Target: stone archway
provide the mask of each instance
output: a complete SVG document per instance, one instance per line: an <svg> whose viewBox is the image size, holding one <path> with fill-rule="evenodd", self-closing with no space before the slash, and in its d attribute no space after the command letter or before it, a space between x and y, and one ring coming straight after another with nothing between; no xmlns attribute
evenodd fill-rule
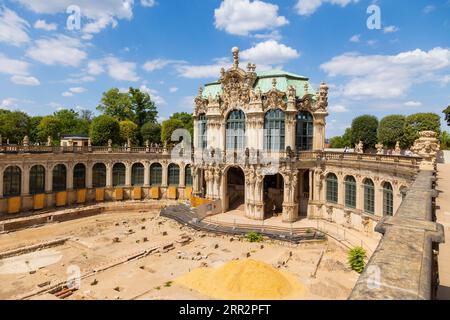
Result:
<svg viewBox="0 0 450 320"><path fill-rule="evenodd" d="M264 189L263 193L264 207L264 217L269 218L273 216L281 215L283 211L284 191L284 180L282 174L278 174L274 175L268 175L264 177Z"/></svg>
<svg viewBox="0 0 450 320"><path fill-rule="evenodd" d="M227 198L225 211L238 210L245 211L245 175L243 170L239 167L230 167L226 173L226 198Z"/></svg>

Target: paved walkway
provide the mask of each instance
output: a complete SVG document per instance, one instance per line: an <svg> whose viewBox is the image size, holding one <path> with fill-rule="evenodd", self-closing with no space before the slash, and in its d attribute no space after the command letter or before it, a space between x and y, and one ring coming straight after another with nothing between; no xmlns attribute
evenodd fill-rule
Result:
<svg viewBox="0 0 450 320"><path fill-rule="evenodd" d="M440 285L437 298L441 300L450 300L450 164L443 165L438 165L438 175L437 190L439 191L439 195L437 199L437 221L444 226L446 242L440 245L439 260L439 267Z"/></svg>

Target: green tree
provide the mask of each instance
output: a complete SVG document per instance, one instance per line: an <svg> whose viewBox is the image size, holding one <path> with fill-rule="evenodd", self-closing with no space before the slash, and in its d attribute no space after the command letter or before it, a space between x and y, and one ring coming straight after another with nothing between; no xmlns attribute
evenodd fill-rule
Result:
<svg viewBox="0 0 450 320"><path fill-rule="evenodd" d="M111 139L114 144L120 144L120 126L118 120L111 116L107 115L101 115L101 116L94 118L91 124L90 130L90 134L91 140L93 145L101 146L105 146L108 144L108 140Z"/></svg>
<svg viewBox="0 0 450 320"><path fill-rule="evenodd" d="M450 135L447 131L443 131L441 134L440 140L441 144L441 150L450 150Z"/></svg>
<svg viewBox="0 0 450 320"><path fill-rule="evenodd" d="M161 125L157 123L147 122L141 128L141 136L144 142L148 140L151 143L161 143Z"/></svg>
<svg viewBox="0 0 450 320"><path fill-rule="evenodd" d="M71 109L63 109L54 113L54 117L60 122L60 135L67 134L88 134L89 130L89 124L82 120L77 112Z"/></svg>
<svg viewBox="0 0 450 320"><path fill-rule="evenodd" d="M445 120L446 120L448 125L450 126L450 106L448 106L443 112L445 115Z"/></svg>
<svg viewBox="0 0 450 320"><path fill-rule="evenodd" d="M104 93L100 103L97 108L100 111L106 115L111 116L115 118L119 121L123 121L132 119L131 101L129 95L126 93L122 93L118 88L114 88Z"/></svg>
<svg viewBox="0 0 450 320"><path fill-rule="evenodd" d="M353 270L361 274L364 270L365 266L365 262L366 256L367 258L366 251L361 247L356 247L352 249L351 249L348 254L348 262L352 270Z"/></svg>
<svg viewBox="0 0 450 320"><path fill-rule="evenodd" d="M185 125L181 120L177 119L171 119L164 121L162 124L161 134L161 138L163 143L172 144L176 143L172 140L172 135L175 130L180 129L185 129Z"/></svg>
<svg viewBox="0 0 450 320"><path fill-rule="evenodd" d="M33 116L35 117L30 117L29 124L28 133L29 131L29 138L31 142L43 142L45 141L41 141L38 137L38 127L43 118L42 116Z"/></svg>
<svg viewBox="0 0 450 320"><path fill-rule="evenodd" d="M403 141L406 117L402 115L391 115L383 118L380 122L378 129L378 142L382 143L386 148L395 148L397 141Z"/></svg>
<svg viewBox="0 0 450 320"><path fill-rule="evenodd" d="M37 128L37 135L38 141L45 142L47 141L48 137L50 137L56 142L60 140L60 136L61 130L62 129L60 120L54 116L46 116L44 117L43 117L39 124Z"/></svg>
<svg viewBox="0 0 450 320"><path fill-rule="evenodd" d="M26 113L18 111L0 110L0 133L2 136L2 138L5 142L8 138L11 144L18 144L22 142L24 137L29 134L29 125L30 117Z"/></svg>
<svg viewBox="0 0 450 320"><path fill-rule="evenodd" d="M168 119L172 119L179 120L183 123L183 128L189 131L190 134L192 138L191 139L192 141L193 137L193 128L194 124L192 114L184 112L178 112L180 113L175 113Z"/></svg>
<svg viewBox="0 0 450 320"><path fill-rule="evenodd" d="M158 114L154 101L153 103L149 94L138 89L130 87L129 90L129 96L131 103L131 108L133 115L133 119L129 119L135 122L140 129L145 123L151 122L152 123L156 123Z"/></svg>
<svg viewBox="0 0 450 320"><path fill-rule="evenodd" d="M345 148L345 146L343 142L343 137L341 136L338 136L331 138L329 142L329 147L335 149Z"/></svg>
<svg viewBox="0 0 450 320"><path fill-rule="evenodd" d="M419 132L424 131L433 131L440 135L441 129L440 116L434 113L418 113L409 116L406 118L404 134L403 139L401 142L403 148L410 148L419 137Z"/></svg>
<svg viewBox="0 0 450 320"><path fill-rule="evenodd" d="M368 115L364 115L354 119L352 123L351 133L352 139L351 138L352 145L354 145L361 141L364 143L364 148L369 149L374 148L377 142L378 119L374 116Z"/></svg>
<svg viewBox="0 0 450 320"><path fill-rule="evenodd" d="M122 142L127 142L129 138L134 145L138 140L139 129L137 125L133 122L128 120L126 121L122 121L119 123L120 129L120 137Z"/></svg>

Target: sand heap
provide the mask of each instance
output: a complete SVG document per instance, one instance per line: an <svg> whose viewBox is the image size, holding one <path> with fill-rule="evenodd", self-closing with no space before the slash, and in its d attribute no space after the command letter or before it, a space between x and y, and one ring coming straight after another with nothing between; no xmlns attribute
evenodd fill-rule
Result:
<svg viewBox="0 0 450 320"><path fill-rule="evenodd" d="M210 268L202 268L196 269L174 281L175 283L197 291L202 294L215 299L232 300L258 300L301 299L305 294L305 287L299 282L295 276L278 270L268 264L250 259L232 261L216 269Z"/></svg>

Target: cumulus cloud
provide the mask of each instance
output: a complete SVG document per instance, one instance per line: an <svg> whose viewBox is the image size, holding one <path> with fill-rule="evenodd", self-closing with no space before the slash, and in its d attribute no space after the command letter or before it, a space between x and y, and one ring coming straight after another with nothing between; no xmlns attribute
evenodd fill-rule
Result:
<svg viewBox="0 0 450 320"><path fill-rule="evenodd" d="M351 42L355 43L359 43L361 38L361 35L354 35L348 40Z"/></svg>
<svg viewBox="0 0 450 320"><path fill-rule="evenodd" d="M158 91L153 89L148 88L146 85L141 85L140 89L141 91L149 94L151 98L152 101L155 102L156 105L166 105L167 103L164 98L160 96Z"/></svg>
<svg viewBox="0 0 450 320"><path fill-rule="evenodd" d="M0 42L6 43L15 46L20 46L30 41L27 31L29 27L29 23L25 20L17 15L14 11L0 5Z"/></svg>
<svg viewBox="0 0 450 320"><path fill-rule="evenodd" d="M290 60L298 58L301 55L298 51L283 44L281 44L274 40L268 40L268 41L260 43L253 47L249 49L245 50L241 53L241 57L246 60L251 61L258 64L270 65L281 64L286 62Z"/></svg>
<svg viewBox="0 0 450 320"><path fill-rule="evenodd" d="M399 28L396 26L393 25L391 26L384 27L383 32L386 33L393 33L399 31Z"/></svg>
<svg viewBox="0 0 450 320"><path fill-rule="evenodd" d="M30 100L26 100L9 97L10 98L6 98L0 101L0 108L5 109L15 109L25 104L32 104L36 102Z"/></svg>
<svg viewBox="0 0 450 320"><path fill-rule="evenodd" d="M298 0L298 1L295 8L296 8L298 14L304 16L309 16L316 12L323 4L327 3L344 7L352 3L356 3L360 0Z"/></svg>
<svg viewBox="0 0 450 320"><path fill-rule="evenodd" d="M183 64L187 62L180 60L155 59L153 60L149 60L143 65L143 69L148 72L152 72L157 70L161 70L168 66L168 65L175 64Z"/></svg>
<svg viewBox="0 0 450 320"><path fill-rule="evenodd" d="M450 65L450 50L438 47L427 51L419 49L411 51L402 52L396 55L362 55L354 53L348 53L333 58L319 67L331 77L339 76L348 80L339 89L339 94L353 99L372 98L384 99L402 97L415 84L430 81L438 81L443 78L437 73L447 70Z"/></svg>
<svg viewBox="0 0 450 320"><path fill-rule="evenodd" d="M334 113L345 113L350 111L345 106L341 105L340 105L334 105L330 107L330 111Z"/></svg>
<svg viewBox="0 0 450 320"><path fill-rule="evenodd" d="M61 34L54 37L42 38L34 42L34 45L27 50L26 55L35 60L47 65L60 65L65 66L78 67L80 64L87 56L86 52L83 50L83 46L79 39L62 35Z"/></svg>
<svg viewBox="0 0 450 320"><path fill-rule="evenodd" d="M257 0L253 1L247 0L223 0L220 7L215 10L215 27L220 30L224 30L228 33L236 35L245 36L249 35L251 32L282 27L290 22L283 16L278 16L278 6L273 4Z"/></svg>
<svg viewBox="0 0 450 320"><path fill-rule="evenodd" d="M219 58L214 60L215 61L213 64L205 65L179 65L175 67L178 73L182 77L191 79L212 78L219 78L221 68L228 68L231 64L228 58Z"/></svg>
<svg viewBox="0 0 450 320"><path fill-rule="evenodd" d="M41 29L47 31L53 31L57 30L57 26L56 23L48 23L44 20L37 20L34 25L34 28L37 29Z"/></svg>
<svg viewBox="0 0 450 320"><path fill-rule="evenodd" d="M408 101L404 103L405 106L410 107L418 107L422 106L422 103L418 101Z"/></svg>
<svg viewBox="0 0 450 320"><path fill-rule="evenodd" d="M28 71L29 65L27 62L21 60L11 59L5 56L4 54L0 53L0 73L11 75L28 75Z"/></svg>
<svg viewBox="0 0 450 320"><path fill-rule="evenodd" d="M67 91L62 93L62 96L67 97L72 97L74 94L78 94L83 93L87 91L88 90L82 87L74 87L72 88L71 88Z"/></svg>
<svg viewBox="0 0 450 320"><path fill-rule="evenodd" d="M36 86L40 85L40 81L36 78L32 76L27 76L15 75L11 77L11 81L16 84L23 85L32 86Z"/></svg>
<svg viewBox="0 0 450 320"><path fill-rule="evenodd" d="M143 7L152 7L156 5L156 1L154 0L141 0L140 2Z"/></svg>
<svg viewBox="0 0 450 320"><path fill-rule="evenodd" d="M114 56L109 56L102 59L89 61L87 67L86 72L91 75L99 75L107 72L110 77L115 80L122 81L128 81L135 82L139 80L136 70L136 63L122 60Z"/></svg>

